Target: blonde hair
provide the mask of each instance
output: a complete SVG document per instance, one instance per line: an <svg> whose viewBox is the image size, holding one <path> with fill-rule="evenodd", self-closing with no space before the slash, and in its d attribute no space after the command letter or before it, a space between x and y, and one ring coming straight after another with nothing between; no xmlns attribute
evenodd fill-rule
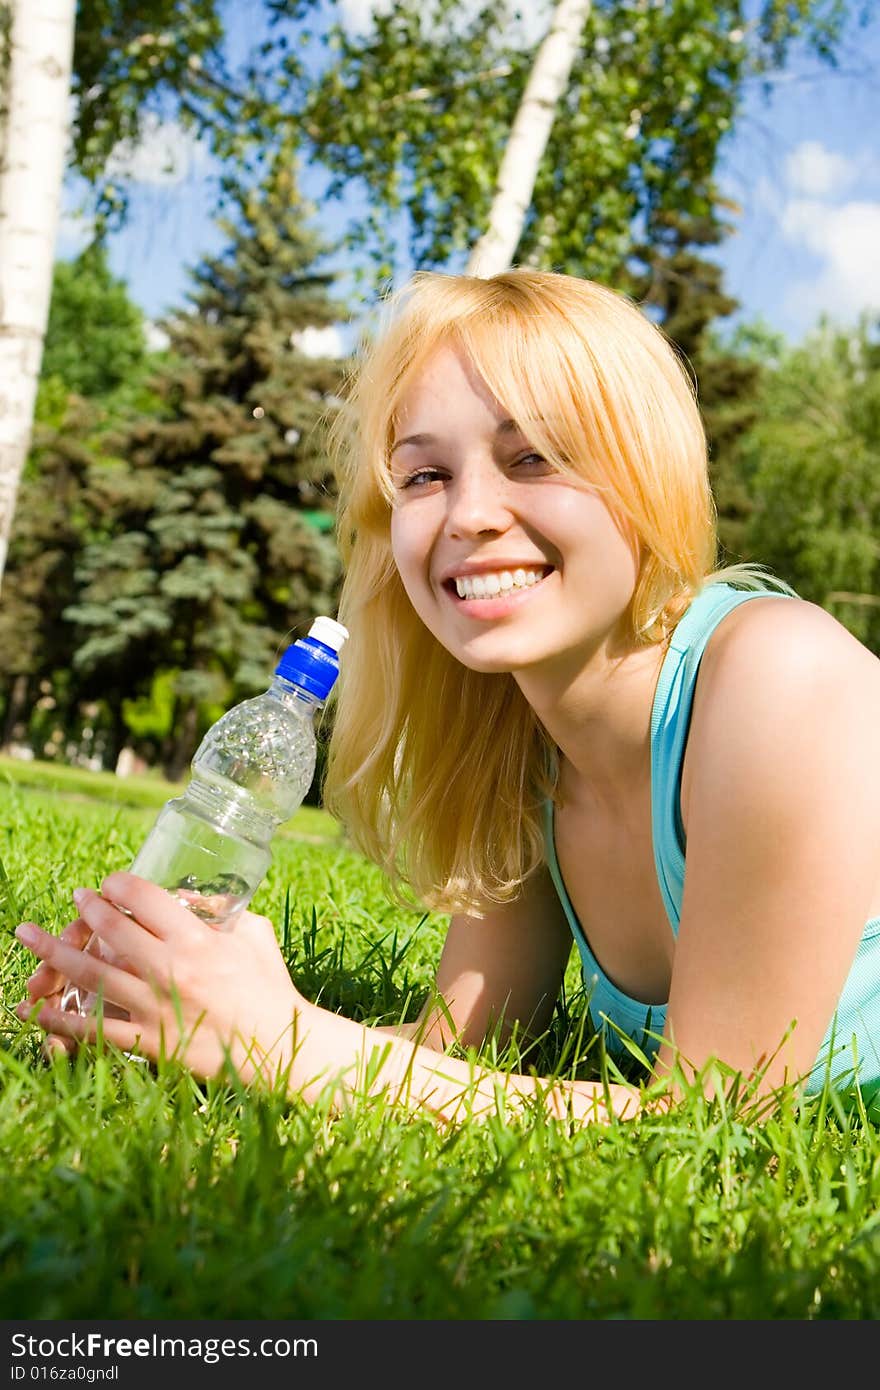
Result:
<svg viewBox="0 0 880 1390"><path fill-rule="evenodd" d="M479 673L462 666L428 631L408 600L391 554L390 519L394 491L388 462L402 394L438 347L451 342L462 349L492 393L526 430L534 447L559 467L588 480L633 527L642 544L642 563L627 616L633 645L662 643L704 583L726 581L745 588L790 587L758 565L717 567L716 511L708 479L707 445L693 386L673 346L628 298L601 285L558 273L515 268L488 278L421 272L384 304L388 319L351 378L330 435L339 488L337 536L345 570L338 615L350 632L335 693L335 711L323 787L323 804L345 824L355 846L384 869L394 901L436 909L478 915L519 895L523 880L545 860L540 805L557 790L558 751L509 674Z"/></svg>

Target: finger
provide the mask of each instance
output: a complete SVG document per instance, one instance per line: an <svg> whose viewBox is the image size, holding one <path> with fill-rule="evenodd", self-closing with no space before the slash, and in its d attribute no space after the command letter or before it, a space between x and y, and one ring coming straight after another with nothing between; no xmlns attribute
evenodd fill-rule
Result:
<svg viewBox="0 0 880 1390"><path fill-rule="evenodd" d="M60 990L66 982L59 972L43 961L26 981L27 993L31 999L48 996ZM90 929L81 918L77 918L60 933L59 939L79 950L84 948L92 934Z"/></svg>
<svg viewBox="0 0 880 1390"><path fill-rule="evenodd" d="M69 1038L63 1038L54 1034L48 1034L42 1041L41 1050L45 1060L50 1062L56 1057L71 1057L75 1054L77 1047L76 1040Z"/></svg>
<svg viewBox="0 0 880 1390"><path fill-rule="evenodd" d="M131 1012L140 1013L152 997L152 992L146 983L135 975L112 965L97 954L77 949L32 923L23 923L16 930L16 935L26 946L66 979L91 993L98 994ZM23 1000L23 1006L32 1010L34 1006ZM64 1018L64 1011L52 1010Z"/></svg>
<svg viewBox="0 0 880 1390"><path fill-rule="evenodd" d="M128 912L152 934L162 940L173 941L183 933L190 935L194 931L206 933L211 930L188 908L176 900L167 890L136 875L126 872L116 872L106 877L100 886L103 897Z"/></svg>
<svg viewBox="0 0 880 1390"><path fill-rule="evenodd" d="M99 1031L105 1040L124 1051L146 1051L145 1034L142 1028L126 1021L109 1018L99 1019L93 1015L86 1016L61 1010L42 1000L32 1006L24 1001L16 1007L16 1013L22 1021L35 1023L47 1031L48 1039L57 1040L61 1044L81 1042L96 1042Z"/></svg>
<svg viewBox="0 0 880 1390"><path fill-rule="evenodd" d="M166 945L140 921L100 894L88 889L78 889L75 894L80 911L95 935L100 939L104 958L118 968L142 979L154 981L167 979L169 953Z"/></svg>

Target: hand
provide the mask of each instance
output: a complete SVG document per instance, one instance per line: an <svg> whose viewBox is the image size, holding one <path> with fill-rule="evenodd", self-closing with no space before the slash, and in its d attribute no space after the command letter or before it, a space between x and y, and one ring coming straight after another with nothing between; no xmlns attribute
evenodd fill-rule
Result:
<svg viewBox="0 0 880 1390"><path fill-rule="evenodd" d="M45 1001L44 1007L59 1009L68 978L44 960L26 981L27 999L17 1007L20 1018L27 1003L33 1007L38 1001ZM82 918L78 917L66 926L58 939L76 950L83 950L93 934ZM48 1033L43 1043L43 1051L48 1060L53 1053L72 1054L76 1048L76 1039Z"/></svg>
<svg viewBox="0 0 880 1390"><path fill-rule="evenodd" d="M15 935L43 961L28 982L28 998L16 1008L19 1018L34 1018L58 1047L97 1037L99 1020L60 1010L61 983L69 980L127 1013L128 1019L109 1017L110 1008L99 1023L104 1037L120 1049L157 1059L173 1054L201 1078L217 1075L229 1060L246 1082L258 1075L268 1080L292 1061L296 1017L310 1007L295 988L283 960L271 921L243 911L230 931L220 931L203 922L161 888L129 873L114 873L103 881L100 893L83 889L74 894L80 916L57 937L30 923L21 924ZM123 959L126 968L80 948L92 931L116 960Z"/></svg>

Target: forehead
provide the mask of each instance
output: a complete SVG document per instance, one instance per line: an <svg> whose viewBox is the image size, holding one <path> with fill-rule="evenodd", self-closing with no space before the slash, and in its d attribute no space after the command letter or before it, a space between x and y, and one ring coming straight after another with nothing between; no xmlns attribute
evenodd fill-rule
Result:
<svg viewBox="0 0 880 1390"><path fill-rule="evenodd" d="M398 413L411 410L438 397L445 397L450 393L475 397L489 406L499 404L463 348L447 344L439 346L429 353L426 358L411 369L403 383L398 406Z"/></svg>
<svg viewBox="0 0 880 1390"><path fill-rule="evenodd" d="M430 420L433 426L463 421L486 424L501 433L513 433L518 429L513 410L496 396L463 348L451 345L442 345L433 350L409 375L403 383L390 423L395 440L412 429L419 423Z"/></svg>

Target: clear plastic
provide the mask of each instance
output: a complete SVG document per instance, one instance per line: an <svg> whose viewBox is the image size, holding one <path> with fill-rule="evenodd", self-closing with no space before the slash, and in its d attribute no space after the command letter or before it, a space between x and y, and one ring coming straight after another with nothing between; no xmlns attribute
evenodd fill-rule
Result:
<svg viewBox="0 0 880 1390"><path fill-rule="evenodd" d="M267 691L228 710L207 732L192 761L192 777L183 794L166 802L130 867L132 872L163 887L204 921L221 930L231 929L238 914L247 907L271 864L271 840L277 828L294 814L309 789L317 762L314 717L323 701L276 674ZM61 1008L87 1015L95 1009L96 997L69 983L61 998ZM84 948L114 959L95 936ZM106 1017L125 1015L108 1004L104 1010Z"/></svg>

